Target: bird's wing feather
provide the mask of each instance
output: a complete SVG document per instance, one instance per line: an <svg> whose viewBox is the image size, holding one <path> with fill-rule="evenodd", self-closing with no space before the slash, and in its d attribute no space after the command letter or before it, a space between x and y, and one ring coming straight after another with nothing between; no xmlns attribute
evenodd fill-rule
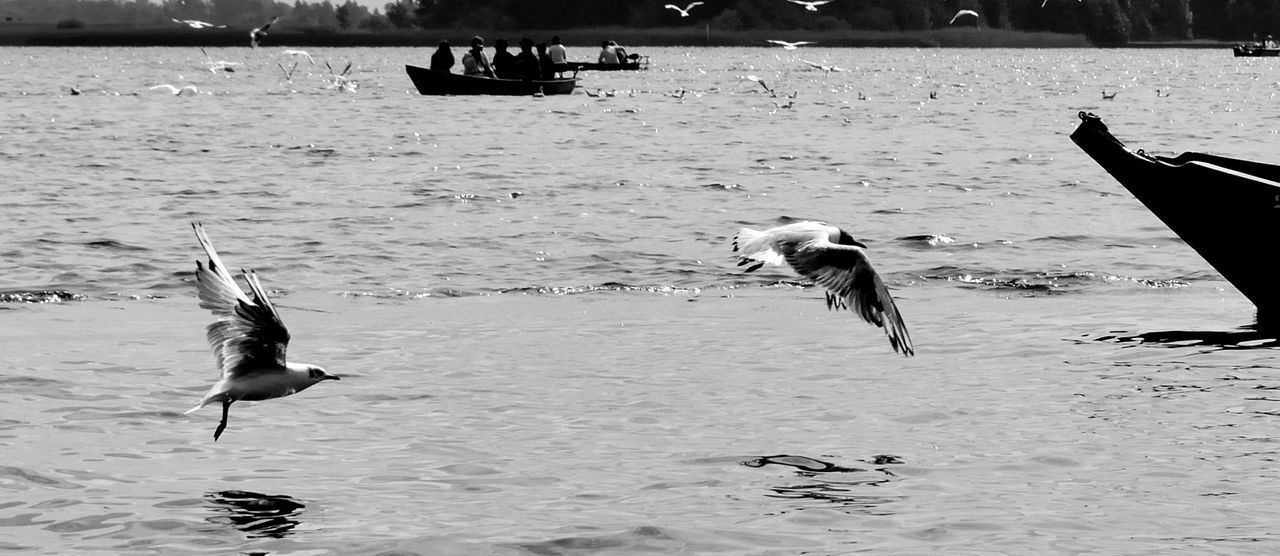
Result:
<svg viewBox="0 0 1280 556"><path fill-rule="evenodd" d="M823 234L804 239L799 236L777 242L785 258L796 271L830 292L827 304L834 308L849 308L867 322L884 329L894 350L910 356L914 351L908 331L887 288L873 268L860 247L830 243Z"/></svg>
<svg viewBox="0 0 1280 556"><path fill-rule="evenodd" d="M734 251L739 253L739 266L756 263L747 269L748 272L755 270L766 264L778 266L786 262L782 254L775 250L772 236L766 232L756 230L748 228L742 228L734 239L733 246Z"/></svg>
<svg viewBox="0 0 1280 556"><path fill-rule="evenodd" d="M277 311L254 273L242 271L252 293L252 298L245 294L227 271L225 266L212 246L199 223L194 223L193 227L209 259L207 266L197 261L197 278L200 307L211 311L218 318L207 327L207 337L225 377L235 377L261 369L284 366L287 346L290 336Z"/></svg>

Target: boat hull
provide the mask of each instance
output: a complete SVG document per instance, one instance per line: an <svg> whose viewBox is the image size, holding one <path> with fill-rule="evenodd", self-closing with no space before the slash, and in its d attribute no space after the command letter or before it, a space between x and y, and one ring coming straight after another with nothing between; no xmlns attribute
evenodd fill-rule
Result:
<svg viewBox="0 0 1280 556"><path fill-rule="evenodd" d="M639 62L630 62L622 64L610 64L583 62L568 62L569 71L635 71L647 67Z"/></svg>
<svg viewBox="0 0 1280 556"><path fill-rule="evenodd" d="M1233 47L1234 57L1275 57L1280 56L1280 48L1268 48L1260 46L1244 45L1237 45Z"/></svg>
<svg viewBox="0 0 1280 556"><path fill-rule="evenodd" d="M528 81L486 78L441 72L406 64L406 71L420 94L427 95L493 95L526 96L542 93L546 95L571 94L576 86L576 78L548 80L534 80Z"/></svg>
<svg viewBox="0 0 1280 556"><path fill-rule="evenodd" d="M1280 288L1270 264L1280 232L1280 166L1193 152L1184 153L1176 157L1157 157L1129 149L1109 132L1098 116L1080 112L1082 121L1070 138L1253 303L1258 308L1258 323L1270 327L1280 326Z"/></svg>

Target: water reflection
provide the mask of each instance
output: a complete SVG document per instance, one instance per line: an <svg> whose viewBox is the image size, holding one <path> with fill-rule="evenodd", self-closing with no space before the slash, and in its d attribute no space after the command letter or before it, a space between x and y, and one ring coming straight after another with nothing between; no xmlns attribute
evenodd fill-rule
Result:
<svg viewBox="0 0 1280 556"><path fill-rule="evenodd" d="M1177 330L1155 331L1129 335L1106 335L1095 338L1096 341L1125 343L1133 342L1169 347L1181 347L1200 346L1219 349L1244 349L1280 347L1280 331L1270 328L1263 329L1254 324L1234 330L1224 331L1187 331Z"/></svg>
<svg viewBox="0 0 1280 556"><path fill-rule="evenodd" d="M807 502L818 502L827 507L833 504L843 509L876 515L888 515L892 513L880 507L886 504L897 501L897 497L863 494L864 487L874 487L891 482L895 476L888 468L863 469L843 466L805 456L782 455L756 457L741 463L745 466L758 468L770 465L792 467L798 476L810 479L812 481L795 484L787 484L769 487L769 497ZM878 455L867 463L878 465L901 464L902 460L896 456Z"/></svg>
<svg viewBox="0 0 1280 556"><path fill-rule="evenodd" d="M306 506L287 495L270 495L238 490L227 490L208 493L206 496L220 515L208 519L214 523L229 523L248 534L250 538L284 538L300 523L296 518Z"/></svg>

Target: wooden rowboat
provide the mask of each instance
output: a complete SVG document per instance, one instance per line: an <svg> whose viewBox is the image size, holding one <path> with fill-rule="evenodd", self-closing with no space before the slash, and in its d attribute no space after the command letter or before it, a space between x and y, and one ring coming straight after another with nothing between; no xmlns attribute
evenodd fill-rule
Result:
<svg viewBox="0 0 1280 556"><path fill-rule="evenodd" d="M1240 44L1233 46L1234 57L1275 57L1280 56L1280 48L1268 47L1256 44Z"/></svg>
<svg viewBox="0 0 1280 556"><path fill-rule="evenodd" d="M547 95L566 94L572 93L576 85L576 78L545 80L513 80L468 76L436 71L412 65L405 65L406 71L421 95L506 95L519 96L534 95L539 93Z"/></svg>
<svg viewBox="0 0 1280 556"><path fill-rule="evenodd" d="M1276 283L1270 257L1280 236L1280 166L1188 151L1175 157L1154 156L1129 149L1111 134L1098 116L1080 112L1081 123L1070 138L1253 303L1258 308L1258 326L1280 327L1280 284Z"/></svg>

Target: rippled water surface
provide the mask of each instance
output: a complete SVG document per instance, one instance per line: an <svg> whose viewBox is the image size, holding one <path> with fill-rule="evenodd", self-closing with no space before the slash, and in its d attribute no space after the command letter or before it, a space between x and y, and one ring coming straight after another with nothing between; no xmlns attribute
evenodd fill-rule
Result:
<svg viewBox="0 0 1280 556"><path fill-rule="evenodd" d="M645 73L582 74L583 94L542 98L422 97L413 92L402 65L425 62L428 49L315 49L285 81L293 60L272 49L209 51L211 58L241 63L233 73L209 71L198 49L0 49L0 163L6 169L0 235L0 548L43 553L484 554L1194 553L1280 550L1275 339L1249 331L1254 308L1068 139L1080 110L1095 112L1130 146L1162 153L1195 150L1274 162L1280 122L1275 60L1235 59L1218 50L1098 50L640 49L654 61ZM278 401L236 404L223 439L212 442L217 408L182 416L217 378L194 288L195 220L202 221L230 266L256 268L292 330L291 360L320 364L344 378ZM827 312L820 292L784 269L741 274L729 245L739 226L769 227L788 218L824 219L866 242L912 331L917 357L895 356L883 334L847 313ZM355 93L331 90L326 64L352 67ZM148 87L194 84L202 94L174 96ZM757 75L779 95L774 99L746 75ZM840 67L832 73L810 68L802 59Z"/></svg>

